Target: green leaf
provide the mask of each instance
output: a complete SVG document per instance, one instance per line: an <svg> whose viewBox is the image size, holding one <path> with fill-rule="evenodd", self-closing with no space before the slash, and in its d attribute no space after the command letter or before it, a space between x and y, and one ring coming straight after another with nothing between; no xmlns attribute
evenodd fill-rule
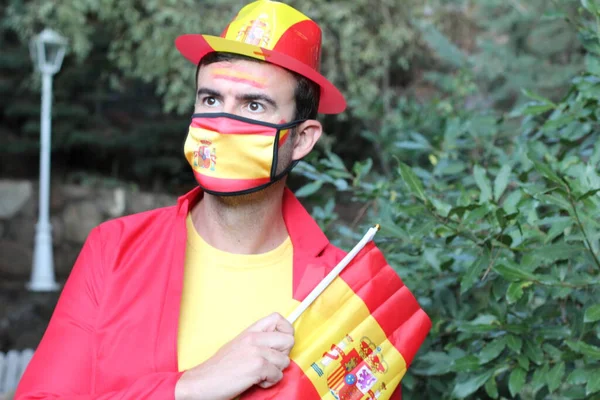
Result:
<svg viewBox="0 0 600 400"><path fill-rule="evenodd" d="M420 28L421 34L426 43L434 50L434 52L443 62L459 69L464 68L467 62L467 57L460 48L453 43L446 34L439 31L433 23L418 22L416 26Z"/></svg>
<svg viewBox="0 0 600 400"><path fill-rule="evenodd" d="M453 217L451 216L456 215L460 218L462 218L466 211L471 211L475 209L479 208L479 206L475 204L470 204L467 206L458 206L451 209L448 215L448 218Z"/></svg>
<svg viewBox="0 0 600 400"><path fill-rule="evenodd" d="M564 362L560 362L550 369L546 378L546 383L550 392L554 392L561 384L565 371L565 366Z"/></svg>
<svg viewBox="0 0 600 400"><path fill-rule="evenodd" d="M480 198L479 202L482 203L489 201L492 197L492 189L489 181L486 175L486 170L477 164L474 168L474 178L476 183L480 190Z"/></svg>
<svg viewBox="0 0 600 400"><path fill-rule="evenodd" d="M353 171L355 175L356 175L358 179L361 179L366 176L370 172L373 165L373 162L371 158L367 158L367 159L361 162L362 161L357 161L353 166Z"/></svg>
<svg viewBox="0 0 600 400"><path fill-rule="evenodd" d="M473 355L468 355L459 359L455 361L452 369L457 372L467 371L474 370L478 370L481 364L479 358Z"/></svg>
<svg viewBox="0 0 600 400"><path fill-rule="evenodd" d="M395 224L390 219L385 222L380 224L381 234L384 234L386 236L390 236L399 239L405 238L409 236L407 232L399 226Z"/></svg>
<svg viewBox="0 0 600 400"><path fill-rule="evenodd" d="M505 279L511 281L517 281L521 280L536 281L537 277L533 274L529 272L522 270L510 265L504 264L494 265L493 269L498 273Z"/></svg>
<svg viewBox="0 0 600 400"><path fill-rule="evenodd" d="M600 192L600 188L596 189L588 191L582 195L577 198L577 201L581 201L586 199Z"/></svg>
<svg viewBox="0 0 600 400"><path fill-rule="evenodd" d="M590 12L597 15L598 11L594 0L581 0L581 3L584 8Z"/></svg>
<svg viewBox="0 0 600 400"><path fill-rule="evenodd" d="M410 192L414 195L422 200L422 201L427 202L427 200L422 183L410 167L404 163L400 162L399 169L400 174L403 180L406 184Z"/></svg>
<svg viewBox="0 0 600 400"><path fill-rule="evenodd" d="M551 167L544 163L538 160L533 153L529 153L528 156L529 160L533 163L534 167L541 175L550 180L556 183L562 187L566 187L564 181L559 177L557 173L553 171Z"/></svg>
<svg viewBox="0 0 600 400"><path fill-rule="evenodd" d="M537 199L541 201L543 205L551 204L559 207L566 211L570 211L572 207L565 195L559 192L554 192L554 193L537 196Z"/></svg>
<svg viewBox="0 0 600 400"><path fill-rule="evenodd" d="M600 347L594 346L581 341L577 341L568 340L566 343L568 347L575 351L591 358L600 360Z"/></svg>
<svg viewBox="0 0 600 400"><path fill-rule="evenodd" d="M505 228L507 224L506 213L503 208L498 208L495 213L496 217L496 218L502 229L506 229Z"/></svg>
<svg viewBox="0 0 600 400"><path fill-rule="evenodd" d="M507 247L509 247L512 245L513 241L512 237L510 235L502 234L494 239L500 243L501 243Z"/></svg>
<svg viewBox="0 0 600 400"><path fill-rule="evenodd" d="M306 197L311 195L315 193L321 188L323 184L323 180L318 180L309 183L299 189L294 193L298 197Z"/></svg>
<svg viewBox="0 0 600 400"><path fill-rule="evenodd" d="M546 112L555 108L552 104L539 104L535 102L531 102L526 105L517 111L522 115L529 116L533 116L541 114ZM515 115L512 112L511 115Z"/></svg>
<svg viewBox="0 0 600 400"><path fill-rule="evenodd" d="M466 380L457 383L454 387L452 394L454 397L463 398L468 396L472 394L476 391L490 379L493 375L493 370L483 372L474 376L471 376Z"/></svg>
<svg viewBox="0 0 600 400"><path fill-rule="evenodd" d="M497 202L504 192L508 184L511 171L511 167L508 165L504 165L500 170L494 181L494 198Z"/></svg>
<svg viewBox="0 0 600 400"><path fill-rule="evenodd" d="M595 322L599 320L600 320L600 304L596 304L596 305L591 306L587 309L586 310L584 316L584 322L586 323Z"/></svg>
<svg viewBox="0 0 600 400"><path fill-rule="evenodd" d="M508 335L507 338L507 344L509 348L515 352L515 353L520 354L523 342L521 338L517 336L513 335Z"/></svg>
<svg viewBox="0 0 600 400"><path fill-rule="evenodd" d="M565 339L573 334L571 330L568 326L545 326L547 327L542 327L538 330L538 334L543 337L547 339ZM561 358L561 353L558 349L554 358ZM543 346L554 347L548 343L544 343Z"/></svg>
<svg viewBox="0 0 600 400"><path fill-rule="evenodd" d="M551 344L547 342L542 345L545 352L554 360L559 360L562 356L563 355L561 350Z"/></svg>
<svg viewBox="0 0 600 400"><path fill-rule="evenodd" d="M428 150L432 147L424 143L417 142L411 141L399 141L394 144L398 147L398 148L412 150Z"/></svg>
<svg viewBox="0 0 600 400"><path fill-rule="evenodd" d="M533 251L533 256L540 259L552 261L566 259L570 259L573 257L586 251L585 247L581 245L570 244L566 243L557 243L540 247Z"/></svg>
<svg viewBox="0 0 600 400"><path fill-rule="evenodd" d="M332 152L328 152L328 156L329 166L332 168L345 171L346 169L345 165L341 158L336 154Z"/></svg>
<svg viewBox="0 0 600 400"><path fill-rule="evenodd" d="M489 204L485 204L483 205L478 207L473 210L469 211L467 215L463 221L463 223L467 225L480 220L490 213L491 209L490 205Z"/></svg>
<svg viewBox="0 0 600 400"><path fill-rule="evenodd" d="M543 367L535 369L534 372L531 382L531 386L533 387L534 391L540 390L546 383L546 377L548 373L549 369L549 368L548 364L544 364Z"/></svg>
<svg viewBox="0 0 600 400"><path fill-rule="evenodd" d="M572 385L577 385L584 384L587 382L588 378L587 373L588 372L583 369L579 368L578 369L574 369L567 379L567 382Z"/></svg>
<svg viewBox="0 0 600 400"><path fill-rule="evenodd" d="M586 386L586 396L588 396L599 391L600 391L600 368L595 369L595 370L588 372L587 376L588 380Z"/></svg>
<svg viewBox="0 0 600 400"><path fill-rule="evenodd" d="M498 338L488 343L479 353L479 357L480 361L484 364L488 362L493 360L499 356L506 347L506 338Z"/></svg>
<svg viewBox="0 0 600 400"><path fill-rule="evenodd" d="M484 388L489 397L494 398L492 399L497 399L499 396L496 380L494 376L492 376L485 384Z"/></svg>
<svg viewBox="0 0 600 400"><path fill-rule="evenodd" d="M489 251L484 251L469 267L466 272L461 282L461 294L465 293L468 290L473 286L483 270L489 265Z"/></svg>
<svg viewBox="0 0 600 400"><path fill-rule="evenodd" d="M527 357L523 355L519 355L517 358L518 363L521 367L522 368L527 371L529 370L530 363L528 358Z"/></svg>
<svg viewBox="0 0 600 400"><path fill-rule="evenodd" d="M574 224L574 220L569 217L565 217L565 218L560 220L553 223L544 240L544 243L547 244L553 240L559 235L563 233L566 229L570 227Z"/></svg>
<svg viewBox="0 0 600 400"><path fill-rule="evenodd" d="M424 375L431 376L442 375L451 372L451 368L453 360L447 353L436 351L431 351L424 354L421 358L421 360L431 365L420 372Z"/></svg>
<svg viewBox="0 0 600 400"><path fill-rule="evenodd" d="M542 365L544 358L543 350L538 346L537 346L527 339L524 344L524 354L533 362L538 365Z"/></svg>
<svg viewBox="0 0 600 400"><path fill-rule="evenodd" d="M521 368L517 366L511 373L509 379L509 390L512 396L514 397L520 392L522 388L525 383L527 372Z"/></svg>
<svg viewBox="0 0 600 400"><path fill-rule="evenodd" d="M523 295L524 291L523 290L523 284L520 282L512 282L509 286L507 290L506 296L508 304L513 304L519 300Z"/></svg>
<svg viewBox="0 0 600 400"><path fill-rule="evenodd" d="M556 107L556 104L555 104L550 100L546 98L527 89L522 89L522 93L526 96L541 103L547 104Z"/></svg>

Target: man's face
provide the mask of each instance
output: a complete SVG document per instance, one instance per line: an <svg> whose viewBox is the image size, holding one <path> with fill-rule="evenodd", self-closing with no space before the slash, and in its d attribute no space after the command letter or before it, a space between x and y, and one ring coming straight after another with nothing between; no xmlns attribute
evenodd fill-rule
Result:
<svg viewBox="0 0 600 400"><path fill-rule="evenodd" d="M295 109L294 93L296 84L294 77L284 69L267 63L242 60L233 60L214 63L201 67L198 74L197 86L198 90L195 106L195 113L205 113L224 112L244 117L271 123L281 123L290 122L294 115Z"/></svg>
<svg viewBox="0 0 600 400"><path fill-rule="evenodd" d="M292 74L284 69L268 63L242 60L233 60L213 63L201 67L198 74L197 85L197 94L194 113L215 113L222 112L271 123L281 124L291 121L295 113L295 100L294 96L296 81ZM285 144L279 149L278 172L280 172L290 164L294 145L293 140L287 140Z"/></svg>

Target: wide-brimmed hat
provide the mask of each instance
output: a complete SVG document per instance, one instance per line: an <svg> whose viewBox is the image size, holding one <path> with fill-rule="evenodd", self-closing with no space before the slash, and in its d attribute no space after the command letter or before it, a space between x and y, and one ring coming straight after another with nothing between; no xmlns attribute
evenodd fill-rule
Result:
<svg viewBox="0 0 600 400"><path fill-rule="evenodd" d="M212 52L230 52L251 57L277 65L302 75L320 86L320 100L318 111L325 114L335 114L343 112L346 107L346 101L340 91L319 72L321 49L321 30L316 23L300 12L288 5L270 0L259 0L244 6L219 37L199 34L185 34L176 38L175 43L177 48L188 60L197 65L204 56Z"/></svg>

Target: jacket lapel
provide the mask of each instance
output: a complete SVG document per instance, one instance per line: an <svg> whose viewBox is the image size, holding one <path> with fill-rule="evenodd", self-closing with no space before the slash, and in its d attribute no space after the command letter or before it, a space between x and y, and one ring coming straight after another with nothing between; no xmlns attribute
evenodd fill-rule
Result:
<svg viewBox="0 0 600 400"><path fill-rule="evenodd" d="M318 225L289 189L284 189L282 214L293 246L293 296L295 300L302 301L310 292L325 276L337 261L324 251L330 246L329 241Z"/></svg>
<svg viewBox="0 0 600 400"><path fill-rule="evenodd" d="M169 271L163 308L161 312L161 318L155 353L157 357L159 368L165 361L167 370L178 371L177 347L180 311L184 272L187 233L185 220L190 209L202 196L202 191L198 187L180 197L174 210L175 220L170 232L173 239L171 248L165 248L166 252L171 252L170 262L167 267Z"/></svg>

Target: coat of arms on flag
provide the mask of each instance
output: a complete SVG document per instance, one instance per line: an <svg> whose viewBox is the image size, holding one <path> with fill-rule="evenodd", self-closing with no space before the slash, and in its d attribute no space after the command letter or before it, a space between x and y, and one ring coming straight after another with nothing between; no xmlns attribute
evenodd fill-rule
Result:
<svg viewBox="0 0 600 400"><path fill-rule="evenodd" d="M375 346L369 338L365 336L357 342L349 334L340 343L332 345L329 351L325 352L320 360L310 365L321 378L325 375L323 371L328 371L327 378L327 385L334 398L340 400L352 400L377 399L386 388L383 378L389 368L381 353L381 348Z"/></svg>

